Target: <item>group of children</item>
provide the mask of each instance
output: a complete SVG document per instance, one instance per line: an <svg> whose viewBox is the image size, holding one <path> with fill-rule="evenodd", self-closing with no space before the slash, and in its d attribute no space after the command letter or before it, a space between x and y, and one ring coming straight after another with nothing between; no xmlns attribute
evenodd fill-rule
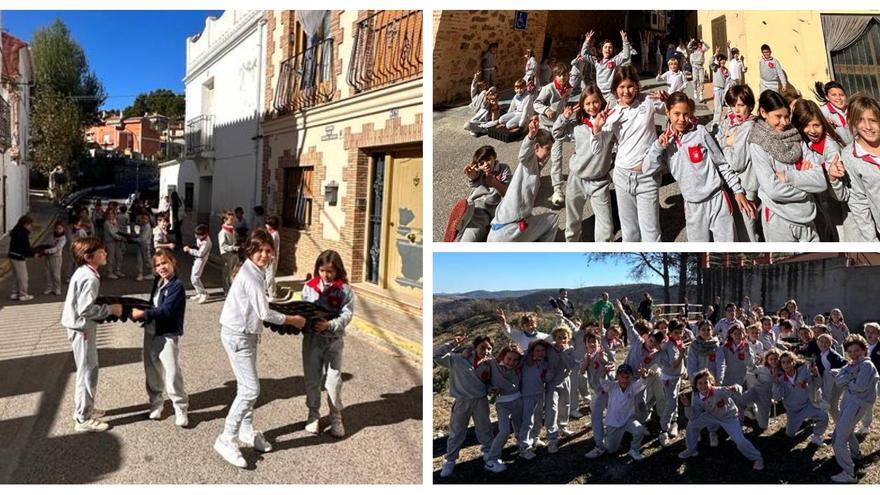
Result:
<svg viewBox="0 0 880 495"><path fill-rule="evenodd" d="M728 303L723 312L710 307L695 319L632 319L618 300L613 304L629 343L623 345L621 328L613 323L606 330L604 309L595 322L565 317L557 306L555 327L550 335L537 331L538 316L532 312L519 318L519 328L510 327L502 310L498 312L507 342L493 358L493 338L481 335L463 352L454 352L465 343L461 336L433 351L436 364L450 368L449 391L454 401L441 478L452 474L469 422L472 418L487 470L498 473L508 469L499 457L512 432L522 459L534 459L538 447L546 446L549 454L559 452L559 438L576 434L567 428L569 420L582 417L581 398L587 398L595 447L585 456L591 459L618 452L625 432L631 437L627 454L638 462L647 422L654 415L659 421L659 445L665 449L679 437L679 403L687 418L684 449L677 456L682 459L697 456L702 430L707 430L711 448L719 445L718 430L722 428L755 470L764 469L764 456L744 434L744 418L755 420L754 437L767 429L777 403L784 407L786 418L785 434L793 438L808 419L812 424L810 442L824 448L829 418L835 423L830 442L842 472L830 478L836 482L856 482L853 460L860 456L858 435L868 434L880 383L877 370L880 365L880 324L865 323L864 335L851 334L838 308L827 316L819 314L809 326L792 299L774 315L765 315L763 309L747 300L744 309ZM490 396L495 398L499 432L493 437L488 408ZM548 442L540 441L541 426L546 429Z"/></svg>
<svg viewBox="0 0 880 495"><path fill-rule="evenodd" d="M493 147L483 145L465 169L472 191L467 203L474 212L458 224L458 241L554 241L557 235L558 213L531 214L538 200L541 171L549 160L553 206L565 208L565 241L581 241L587 199L595 219L593 240L606 242L615 240L614 218L611 206L612 183L616 200L622 241L661 241L659 188L666 171L676 180L683 198L687 238L691 241L876 241L880 227L880 173L880 103L864 93L849 98L839 82L816 83L816 95L822 106L800 97L767 44L758 61L761 91L757 96L744 81L745 67L738 49L728 46L727 54L716 50L712 73L715 115L709 129L696 121L695 101L685 94L686 79L676 58L669 59L669 71L657 77L667 83L668 91L642 92L639 73L630 63L631 51L625 32L621 32L623 50L615 55L611 40L601 42L601 54L595 52L591 31L570 67L559 62L553 67L552 79L530 91L538 79L533 53L526 52L526 75L515 83L515 95L506 114L501 112L496 88L482 86L477 73L472 83L472 118L466 127L476 135L496 126L527 130L513 174L507 164L499 164ZM567 180L562 173L563 142L574 142ZM691 63L709 49L705 43L692 41ZM702 101L702 76L695 70L694 98ZM583 81L588 62L595 71L595 83ZM658 136L654 117L664 115L668 121ZM579 89L580 95L573 106L568 102ZM491 156L491 170L480 167Z"/></svg>

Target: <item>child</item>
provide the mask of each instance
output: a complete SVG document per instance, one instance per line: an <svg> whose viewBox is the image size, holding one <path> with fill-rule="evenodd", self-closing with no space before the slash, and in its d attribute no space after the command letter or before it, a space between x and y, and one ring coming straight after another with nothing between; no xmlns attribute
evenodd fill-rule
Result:
<svg viewBox="0 0 880 495"><path fill-rule="evenodd" d="M270 216L265 222L265 228L272 238L277 255L267 268L266 273L267 295L270 302L274 302L277 298L277 293L276 276L278 264L278 256L280 256L280 235L278 230L280 225L280 219L276 216Z"/></svg>
<svg viewBox="0 0 880 495"><path fill-rule="evenodd" d="M224 296L228 294L230 289L232 270L238 259L238 255L239 247L236 243L234 224L235 217L232 211L226 210L223 214L223 222L220 230L218 234L218 240L219 250L222 261L222 275Z"/></svg>
<svg viewBox="0 0 880 495"><path fill-rule="evenodd" d="M820 107L822 113L825 118L833 127L838 136L847 144L853 143L853 136L848 128L846 111L847 103L847 94L842 85L834 80L824 84L816 80L815 85L814 94L818 101L822 103Z"/></svg>
<svg viewBox="0 0 880 495"><path fill-rule="evenodd" d="M666 102L669 127L652 146L646 158L647 169L651 171L659 170L666 164L678 183L685 203L687 237L689 241L711 242L734 242L734 226L732 206L727 192L723 188L725 183L733 190L736 202L740 209L754 218L754 209L747 199L737 176L727 163L721 150L703 125L692 125L694 103L682 92L670 94Z"/></svg>
<svg viewBox="0 0 880 495"><path fill-rule="evenodd" d="M553 80L543 86L534 101L534 109L539 118L541 128L549 134L558 116L562 114L565 107L572 88L566 79L568 68L563 64L559 63L553 67ZM564 193L563 189L564 183L562 168L563 140L551 140L552 148L550 156L550 171L551 181L554 191L550 202L556 206L562 206L564 202Z"/></svg>
<svg viewBox="0 0 880 495"><path fill-rule="evenodd" d="M752 352L747 341L744 337L744 331L741 323L738 322L729 329L725 345L721 347L721 357L719 377L723 386L728 386L737 385L744 386L746 379L747 370L754 367L755 357Z"/></svg>
<svg viewBox="0 0 880 495"><path fill-rule="evenodd" d="M705 61L705 53L711 48L702 40L691 39L688 45L688 49L690 53L689 57L693 75L694 93L694 100L701 103L704 101L704 93L705 71L704 65Z"/></svg>
<svg viewBox="0 0 880 495"><path fill-rule="evenodd" d="M526 86L530 87L529 92L530 92L535 88L540 86L539 76L538 72L539 68L537 60L532 49L530 48L525 50L524 57L526 61L525 70L522 80L524 84L524 89ZM520 82L518 80L516 84Z"/></svg>
<svg viewBox="0 0 880 495"><path fill-rule="evenodd" d="M549 375L546 387L544 423L547 429L549 442L548 453L553 454L558 453L558 439L560 435L567 436L574 434L567 427L569 417L571 381L569 377L572 370L578 367L572 355L573 348L569 344L571 340L571 331L563 326L552 331L553 344L548 352L548 360L552 371Z"/></svg>
<svg viewBox="0 0 880 495"><path fill-rule="evenodd" d="M759 99L760 118L752 128L749 137L749 151L759 188L758 195L762 202L761 216L765 240L769 242L814 242L819 240L815 228L816 205L811 194L823 192L828 187L821 165L821 158L803 143L797 130L790 125L790 111L783 98L777 92L765 91Z"/></svg>
<svg viewBox="0 0 880 495"><path fill-rule="evenodd" d="M782 374L779 362L780 350L776 348L770 348L756 360L756 365L750 373L748 380L748 389L743 395L741 403L746 416L755 419L760 430L766 430L769 425L769 420L772 402L772 388L777 376Z"/></svg>
<svg viewBox="0 0 880 495"><path fill-rule="evenodd" d="M717 65L713 73L712 81L714 100L712 127L717 131L721 120L722 108L724 101L724 97L731 83L729 71L726 66L727 56L722 53L718 53L715 58Z"/></svg>
<svg viewBox="0 0 880 495"><path fill-rule="evenodd" d="M554 141L550 133L544 129L539 129L538 118L534 117L529 126L529 133L519 149L519 165L515 171L503 199L499 203L492 221L487 239L490 243L507 241L520 242L540 241L549 242L555 239L557 230L558 214L550 212L532 216L532 210L540 187L540 172L549 157Z"/></svg>
<svg viewBox="0 0 880 495"><path fill-rule="evenodd" d="M742 326L742 322L736 319L737 306L733 302L725 304L724 318L719 320L715 325L714 330L714 335L719 338L719 343L727 341L728 331L735 326ZM713 376L720 376L721 371L719 367L718 375L713 374Z"/></svg>
<svg viewBox="0 0 880 495"><path fill-rule="evenodd" d="M816 341L818 348L818 353L814 355L815 365L817 369L821 393L821 402L818 404L821 409L827 410L833 420L837 421L839 414L839 402L842 389L835 385L835 379L836 371L846 365L846 362L842 355L832 348L834 341L830 334L822 334L816 336Z"/></svg>
<svg viewBox="0 0 880 495"><path fill-rule="evenodd" d="M61 295L61 275L62 257L67 241L64 224L61 220L55 221L52 242L52 247L43 251L41 255L45 257L46 265L46 273L47 289L43 292L45 296L51 294Z"/></svg>
<svg viewBox="0 0 880 495"><path fill-rule="evenodd" d="M609 133L598 132L606 117L606 103L598 87L591 84L583 89L576 108L567 107L553 126L553 137L557 140L565 139L575 141L575 150L570 159L568 179L566 185L565 197L566 225L565 230L566 242L581 242L581 233L584 216L584 205L589 198L595 221L594 234L594 242L613 242L614 231L610 192L611 146Z"/></svg>
<svg viewBox="0 0 880 495"><path fill-rule="evenodd" d="M265 210L263 206L258 205L253 208L252 224L256 226L260 226L266 224Z"/></svg>
<svg viewBox="0 0 880 495"><path fill-rule="evenodd" d="M464 127L474 137L487 133L488 123L495 121L499 118L500 113L497 107L497 92L494 86L489 86L484 82L479 79L480 74L476 73L471 83L471 101L469 108L472 115Z"/></svg>
<svg viewBox="0 0 880 495"><path fill-rule="evenodd" d="M97 321L104 319L111 315L121 316L122 312L121 304L105 305L95 304L100 290L100 279L99 270L107 261L107 254L103 244L99 239L92 237L74 240L70 250L78 267L70 281L62 313L61 324L67 331L67 336L72 348L76 367L74 404L75 431L94 432L106 431L109 427L107 423L99 420L106 412L95 408L95 399L98 376L97 329Z"/></svg>
<svg viewBox="0 0 880 495"><path fill-rule="evenodd" d="M237 393L227 415L223 431L216 439L214 449L229 463L242 469L248 466L241 454L240 448L235 442L236 436L242 444L261 452L269 452L273 448L260 432L253 428L253 409L259 394L260 385L256 367L257 348L264 322L281 325L304 326L301 316L286 316L271 309L265 297L265 268L274 256L274 247L270 236L261 228L251 233L244 247L248 256L236 274L220 314L221 339L237 381Z"/></svg>
<svg viewBox="0 0 880 495"><path fill-rule="evenodd" d="M629 349L624 362L634 369L642 368L649 369L656 365L657 352L661 343L664 339L662 332L653 332L653 327L651 323L644 320L639 320L633 323L631 319L625 312L619 300L615 300L614 304L620 319L627 331L629 343ZM639 421L644 422L650 417L649 404L653 404L658 410L658 416L662 404L657 403L656 399L663 396L662 385L658 378L659 373L652 371L650 379L646 381L646 393L640 395L635 405Z"/></svg>
<svg viewBox="0 0 880 495"><path fill-rule="evenodd" d="M234 229L236 234L236 244L241 244L247 237L250 228L247 221L244 217L244 211L242 207L236 207L234 211L235 215Z"/></svg>
<svg viewBox="0 0 880 495"><path fill-rule="evenodd" d="M31 246L29 237L33 226L33 219L27 215L23 215L18 221L11 231L8 255L15 275L15 288L10 296L10 300L18 300L24 302L31 300L35 297L28 293L28 284L29 282L26 259L36 256Z"/></svg>
<svg viewBox="0 0 880 495"><path fill-rule="evenodd" d="M776 379L773 388L774 400L781 400L786 410L786 436L794 437L806 419L813 419L813 431L810 442L820 447L824 446L823 436L828 424L828 414L811 403L811 392L814 386L814 379L809 366L805 366L803 360L793 352L785 351L780 355L780 364L784 373Z"/></svg>
<svg viewBox="0 0 880 495"><path fill-rule="evenodd" d="M864 332L867 343L867 351L866 355L872 362L877 369L880 370L880 345L877 344L880 342L880 325L874 322L869 322L864 325ZM870 430L870 427L873 420L873 408L869 408L868 412L864 415L860 424L856 428L856 434L867 435ZM880 383L878 383L878 393L880 393Z"/></svg>
<svg viewBox="0 0 880 495"><path fill-rule="evenodd" d="M877 389L880 382L877 369L866 355L867 348L866 341L860 335L851 335L845 343L845 348L850 360L848 364L841 369L836 378L835 383L844 389L840 415L836 423L832 441L835 458L842 469L841 473L831 477L832 481L840 483L856 483L853 458L860 456L859 442L854 432L855 425L860 418L873 408L877 398Z"/></svg>
<svg viewBox="0 0 880 495"><path fill-rule="evenodd" d="M880 194L877 193L880 182L880 145L880 103L868 96L860 94L850 99L847 109L850 130L854 137L853 142L845 147L841 154L841 160L834 161L828 171L829 179L835 195L839 200L847 202L857 232L847 231L846 241L857 241L868 242L877 240L878 222L880 218ZM849 185L841 180L845 175L849 177Z"/></svg>
<svg viewBox="0 0 880 495"><path fill-rule="evenodd" d="M479 73L489 86L494 86L496 74L496 58L498 47L498 42L493 42L488 45L488 49L481 54L480 62L481 72Z"/></svg>
<svg viewBox="0 0 880 495"><path fill-rule="evenodd" d="M586 349L585 356L579 370L582 375L586 374L586 381L589 387L590 395L591 423L595 445L596 456L601 455L601 448L604 438L604 414L607 403L607 393L602 387L601 383L605 376L614 369L614 361L608 359L600 343L600 334L594 331L590 331L584 334Z"/></svg>
<svg viewBox="0 0 880 495"><path fill-rule="evenodd" d="M153 279L150 259L152 236L150 217L148 213L142 213L138 218L139 231L136 240L138 249L137 258L138 274L135 281L149 280Z"/></svg>
<svg viewBox="0 0 880 495"><path fill-rule="evenodd" d="M533 96L531 92L527 90L527 85L525 81L521 79L515 82L514 88L515 92L507 112L502 115L493 123L499 127L503 126L510 130L517 130L526 126L534 114L533 106L532 102Z"/></svg>
<svg viewBox="0 0 880 495"><path fill-rule="evenodd" d="M71 219L71 223L68 235L68 244L72 246L74 240L88 237L88 233L86 231L84 226L85 224L81 217L76 216ZM69 264L67 280L69 282L76 268L76 264L74 260L70 249L66 249Z"/></svg>
<svg viewBox="0 0 880 495"><path fill-rule="evenodd" d="M321 321L315 324L315 332L306 333L303 337L303 347L302 352L306 390L306 401L309 411L309 416L305 428L309 433L317 434L320 415L321 395L322 388L327 390L331 421L330 435L340 439L345 435L342 419L342 375L341 368L345 329L353 317L353 294L342 259L336 251L325 250L317 258L311 280L303 286L302 297L304 301L314 302L324 309L340 315L331 321Z"/></svg>
<svg viewBox="0 0 880 495"><path fill-rule="evenodd" d="M473 348L461 353L453 352L465 342L464 336L456 336L452 342L441 346L435 349L433 355L434 362L439 366L447 367L449 371L450 394L453 399L445 458L440 476L446 478L452 474L460 450L465 440L469 423L472 417L476 434L481 446L483 454L489 457L493 439L488 407L487 386L491 376L491 361L492 339L487 336L476 337L473 342ZM317 404L320 405L320 395Z"/></svg>
<svg viewBox="0 0 880 495"><path fill-rule="evenodd" d="M637 408L636 403L645 390L647 385L645 378L647 374L647 368L639 367L639 378L634 382L630 382L635 371L631 365L624 363L617 368L616 375L616 381L604 380L602 384L603 390L608 394L607 409L605 420L604 444L595 446L594 451L587 454L588 458L600 457L605 452L614 453L618 451L624 433L630 433L632 437L630 448L627 453L633 460L638 461L642 459L640 450L646 430L642 423L637 419Z"/></svg>
<svg viewBox="0 0 880 495"><path fill-rule="evenodd" d="M767 90L778 91L785 88L788 84L786 76L780 62L772 56L772 52L768 44L761 44L761 50L762 56L759 60L760 92L762 93Z"/></svg>
<svg viewBox="0 0 880 495"><path fill-rule="evenodd" d="M495 214L496 208L506 193L512 178L512 174L508 165L497 161L497 155L495 150L492 146L486 145L477 149L474 153L471 163L465 166L464 172L468 179L471 191L468 197L468 211L462 219L458 242L482 242L486 240L489 234L491 221Z"/></svg>
<svg viewBox="0 0 880 495"><path fill-rule="evenodd" d="M117 219L117 212L113 209L108 209L105 215L104 229L104 242L108 252L108 273L107 278L113 280L120 278L124 278L125 274L121 271L122 261L122 256L121 247L128 239L121 234Z"/></svg>
<svg viewBox="0 0 880 495"><path fill-rule="evenodd" d="M157 225L152 229L153 237L153 246L154 250L163 249L174 250L175 244L168 241L168 235L169 221L167 215L159 214L157 221Z"/></svg>
<svg viewBox="0 0 880 495"><path fill-rule="evenodd" d="M727 118L723 119L715 137L722 149L725 160L736 173L742 187L745 191L746 198L753 206L758 200L758 183L753 170L748 149L748 139L751 129L755 122L755 117L752 113L755 106L755 99L752 90L746 85L736 85L729 88L725 95L725 102L730 109ZM737 212L734 216L737 240L755 242L759 241L756 217L734 205Z"/></svg>
<svg viewBox="0 0 880 495"><path fill-rule="evenodd" d="M740 85L745 83L744 76L747 71L739 49L731 46L731 42L729 40L727 44L728 51L727 55L729 60L728 67L731 85Z"/></svg>
<svg viewBox="0 0 880 495"><path fill-rule="evenodd" d="M543 416L546 385L549 375L552 371L546 357L550 349L550 344L544 340L535 340L529 344L521 374L521 386L523 401L523 419L519 433L519 456L527 460L533 459L536 455L534 450L538 445L538 436L541 426L541 420Z"/></svg>
<svg viewBox="0 0 880 495"><path fill-rule="evenodd" d="M207 300L208 294L201 280L202 275L209 258L212 246L207 225L200 224L195 228L196 244L196 248L193 249L188 246L183 247L184 252L194 257L191 273L191 282L195 290L195 294L190 298L200 304L204 304Z"/></svg>
<svg viewBox="0 0 880 495"><path fill-rule="evenodd" d="M660 379L663 385L664 399L660 421L661 431L659 439L660 445L664 447L669 445L670 438L677 437L678 433L677 417L678 403L678 397L682 374L685 370L683 365L685 356L684 344L682 340L684 324L674 319L670 324L669 328L668 339L661 344L657 360L660 367Z"/></svg>
<svg viewBox="0 0 880 495"><path fill-rule="evenodd" d="M503 309L499 308L497 314L503 329L508 339L515 343L522 349L528 349L532 342L536 340L547 340L549 335L545 333L537 331L537 315L533 313L524 314L520 319L520 329L512 329L507 322Z"/></svg>
<svg viewBox="0 0 880 495"><path fill-rule="evenodd" d="M679 70L679 62L678 58L672 58L667 61L667 63L669 70L658 76L656 80L665 82L668 86L667 92L670 94L681 91L682 93L685 89L687 84L687 80L684 72Z"/></svg>
<svg viewBox="0 0 880 495"><path fill-rule="evenodd" d="M693 376L693 391L691 400L682 395L682 402L686 407L685 411L688 418L686 438L686 450L680 453L678 457L684 459L697 456L698 452L698 444L701 430L705 428L712 432L720 427L726 431L741 453L749 460L753 462L753 470L760 471L764 469L764 462L761 454L748 439L744 436L739 418L739 411L735 403L741 396L743 388L739 385L724 387L715 387L715 377L706 369L702 369Z"/></svg>
<svg viewBox="0 0 880 495"><path fill-rule="evenodd" d="M591 44L594 31L587 33L585 41L579 56L595 66L596 74L596 84L600 90L604 99L612 104L615 97L613 86L613 78L617 68L628 65L632 52L632 47L625 31L621 30L622 50L617 55L613 55L615 47L613 42L607 38L601 42L601 60L597 57Z"/></svg>
<svg viewBox="0 0 880 495"><path fill-rule="evenodd" d="M496 473L502 472L508 468L500 459L501 453L511 433L517 433L521 428L523 407L521 389L521 371L520 364L523 357L519 347L514 343L512 343L502 349L495 360L490 360L491 374L491 386L500 392L495 401L496 415L498 419L498 433L493 439L487 460L484 466L486 470Z"/></svg>
<svg viewBox="0 0 880 495"><path fill-rule="evenodd" d="M703 320L698 329L697 335L689 347L686 361L688 376L693 377L700 369L708 369L713 375L720 374L721 359L720 354L720 342L718 338L712 335L712 325L710 320Z"/></svg>
<svg viewBox="0 0 880 495"><path fill-rule="evenodd" d="M848 327L845 322L841 310L835 307L830 313L830 318L827 324L829 330L832 337L836 342L843 343L846 341L850 334Z"/></svg>
<svg viewBox="0 0 880 495"><path fill-rule="evenodd" d="M92 214L92 221L94 228L92 231L92 235L103 234L103 230L105 219L105 215L106 211L103 206L101 198L95 201L94 208Z"/></svg>
<svg viewBox="0 0 880 495"><path fill-rule="evenodd" d="M659 242L661 238L659 215L659 189L662 173L658 171L648 172L645 157L651 145L657 137L655 126L655 115L664 112L665 93L658 92L646 97L640 93L640 76L634 66L628 65L615 70L611 86L612 90L617 96L617 106L612 109L601 131L611 133L617 140L617 152L614 162L613 180L618 204L623 242Z"/></svg>
<svg viewBox="0 0 880 495"><path fill-rule="evenodd" d="M185 289L176 274L177 262L171 251L160 249L151 257L157 277L154 281L150 297L153 308L145 310L132 309L132 319L136 321L144 320L144 348L143 352L147 391L150 404L149 418L153 420L161 420L164 406L163 391L167 391L175 412L175 425L179 427L188 427L188 413L189 399L184 387L184 383L179 361L179 340L182 336L185 317L186 302Z"/></svg>

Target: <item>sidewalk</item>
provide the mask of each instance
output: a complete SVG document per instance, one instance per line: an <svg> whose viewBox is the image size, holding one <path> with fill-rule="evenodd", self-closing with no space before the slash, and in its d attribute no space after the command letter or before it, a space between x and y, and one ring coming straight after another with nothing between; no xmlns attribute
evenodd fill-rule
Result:
<svg viewBox="0 0 880 495"><path fill-rule="evenodd" d="M40 190L29 190L30 210L28 214L33 218L34 222L30 237L31 245L39 244L40 239L51 229L54 222L62 213L61 209L53 204L46 191ZM0 238L0 279L12 268L8 258L10 238L9 234L3 234ZM10 232L14 224L14 222L10 227Z"/></svg>

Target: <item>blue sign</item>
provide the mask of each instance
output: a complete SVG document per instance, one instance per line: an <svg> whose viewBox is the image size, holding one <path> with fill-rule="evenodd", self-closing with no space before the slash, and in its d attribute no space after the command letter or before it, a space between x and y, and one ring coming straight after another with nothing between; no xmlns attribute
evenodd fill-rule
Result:
<svg viewBox="0 0 880 495"><path fill-rule="evenodd" d="M523 31L527 29L528 12L524 11L515 11L514 29L518 31Z"/></svg>

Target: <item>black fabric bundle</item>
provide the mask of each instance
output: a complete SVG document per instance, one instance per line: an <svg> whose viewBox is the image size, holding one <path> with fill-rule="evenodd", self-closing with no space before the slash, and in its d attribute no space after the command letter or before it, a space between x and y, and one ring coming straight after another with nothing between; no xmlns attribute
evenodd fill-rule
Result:
<svg viewBox="0 0 880 495"><path fill-rule="evenodd" d="M317 321L324 320L328 321L337 318L339 314L327 310L314 303L305 301L294 301L283 303L270 303L270 308L283 314L290 316L298 315L306 318L306 323L302 329L289 325L279 325L263 322L264 327L269 328L274 332L284 335L297 335L301 333L307 333L314 332L314 325Z"/></svg>
<svg viewBox="0 0 880 495"><path fill-rule="evenodd" d="M99 323L107 323L119 321L126 322L132 319L132 309L136 308L144 311L153 307L149 301L133 297L102 296L97 298L96 303L109 305L116 304L121 304L123 309L121 316L111 315L104 320L99 320Z"/></svg>

